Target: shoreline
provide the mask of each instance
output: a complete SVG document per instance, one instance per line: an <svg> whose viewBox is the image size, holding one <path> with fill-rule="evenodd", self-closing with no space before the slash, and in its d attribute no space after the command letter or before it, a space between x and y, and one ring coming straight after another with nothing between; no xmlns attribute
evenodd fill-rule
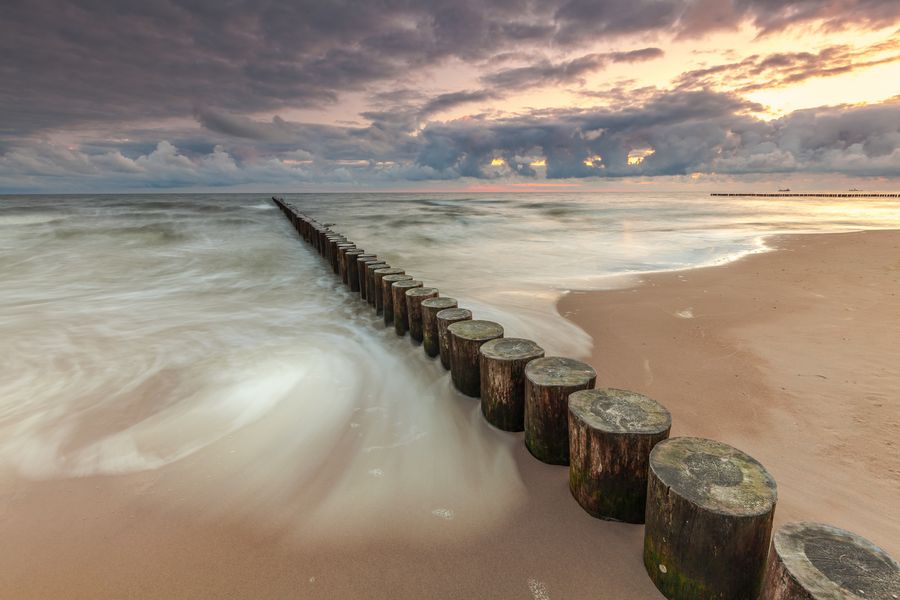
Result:
<svg viewBox="0 0 900 600"><path fill-rule="evenodd" d="M900 324L900 315L892 315L887 300L900 294L900 231L888 229L845 232L778 234L763 238L772 251L751 253L721 265L638 274L631 285L620 289L566 292L557 304L558 313L583 329L595 340L589 361L598 371L598 387L620 387L648 394L673 412L672 436L693 435L713 438L749 452L768 468L779 484L779 505L774 517L776 528L787 521L818 520L855 531L895 555L900 551L900 515L894 506L900 494L900 461L895 440L900 436L900 376L892 366L892 333Z"/></svg>

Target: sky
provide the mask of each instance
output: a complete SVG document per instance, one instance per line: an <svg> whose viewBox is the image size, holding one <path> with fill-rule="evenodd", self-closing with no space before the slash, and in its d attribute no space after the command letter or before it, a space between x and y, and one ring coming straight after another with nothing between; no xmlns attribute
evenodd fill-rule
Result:
<svg viewBox="0 0 900 600"><path fill-rule="evenodd" d="M4 0L0 27L0 193L200 190L255 191L503 191L823 189L895 190L900 187L900 0L364 0L338 2L325 0Z"/></svg>

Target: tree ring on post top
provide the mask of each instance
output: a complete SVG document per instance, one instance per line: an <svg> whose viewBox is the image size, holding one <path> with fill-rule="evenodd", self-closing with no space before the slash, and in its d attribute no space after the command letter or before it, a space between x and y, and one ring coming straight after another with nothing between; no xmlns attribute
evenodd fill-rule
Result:
<svg viewBox="0 0 900 600"><path fill-rule="evenodd" d="M531 361L526 367L526 377L534 384L546 387L555 386L572 386L587 385L592 379L596 378L596 371L588 365L580 361L563 357L547 357Z"/></svg>
<svg viewBox="0 0 900 600"><path fill-rule="evenodd" d="M569 396L569 410L580 420L594 429L610 433L655 435L668 431L671 427L671 416L668 410L654 400L636 392L612 388L576 391Z"/></svg>
<svg viewBox="0 0 900 600"><path fill-rule="evenodd" d="M453 323L447 328L452 335L468 340L475 341L482 341L494 339L504 333L502 326L495 322L482 320L466 320Z"/></svg>
<svg viewBox="0 0 900 600"><path fill-rule="evenodd" d="M900 597L900 565L883 550L857 534L825 524L803 522L786 524L774 535L773 544L776 556L790 575L810 597L819 600L892 600Z"/></svg>
<svg viewBox="0 0 900 600"><path fill-rule="evenodd" d="M721 442L700 438L680 437L666 440L655 446L650 457L650 468L659 480L680 496L708 511L734 516L752 516L764 514L771 511L777 499L776 482L760 463L740 450Z"/></svg>
<svg viewBox="0 0 900 600"><path fill-rule="evenodd" d="M456 308L458 303L456 299L448 297L437 297L435 298L428 298L422 302L423 307L431 308L440 311L451 308Z"/></svg>
<svg viewBox="0 0 900 600"><path fill-rule="evenodd" d="M543 357L545 351L538 344L531 340L519 338L499 338L490 340L480 347L480 352L486 357L493 360L509 361L516 360L523 360Z"/></svg>

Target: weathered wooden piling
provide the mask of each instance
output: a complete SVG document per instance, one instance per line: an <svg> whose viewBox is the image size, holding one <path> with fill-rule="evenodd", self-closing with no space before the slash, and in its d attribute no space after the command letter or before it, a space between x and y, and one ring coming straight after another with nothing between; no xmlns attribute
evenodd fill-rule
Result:
<svg viewBox="0 0 900 600"><path fill-rule="evenodd" d="M354 243L350 242L338 243L337 249L336 262L337 262L338 272L337 272L343 283L347 284L346 263L345 255L347 251L356 247Z"/></svg>
<svg viewBox="0 0 900 600"><path fill-rule="evenodd" d="M374 308L376 307L375 294L375 271L381 269L391 268L384 260L376 262L367 263L366 268L366 302Z"/></svg>
<svg viewBox="0 0 900 600"><path fill-rule="evenodd" d="M569 465L568 415L568 397L573 392L594 387L596 380L596 372L591 366L577 360L561 357L546 357L530 361L526 366L525 375L525 443L530 452L539 460L548 464Z"/></svg>
<svg viewBox="0 0 900 600"><path fill-rule="evenodd" d="M651 579L662 594L673 600L702 598L713 600L755 600L762 590L776 498L776 484L764 467L752 457L724 443L700 438L681 437L661 441L650 453L644 548L644 566Z"/></svg>
<svg viewBox="0 0 900 600"><path fill-rule="evenodd" d="M375 288L374 292L375 306L377 315L383 314L384 299L383 284L383 277L387 275L402 275L406 272L402 269L398 268L384 267L386 268L375 269L374 274Z"/></svg>
<svg viewBox="0 0 900 600"><path fill-rule="evenodd" d="M369 264L377 264L380 266L386 266L383 260L374 256L370 258L358 258L357 262L360 291L360 298L363 300L367 300L368 286L367 269Z"/></svg>
<svg viewBox="0 0 900 600"><path fill-rule="evenodd" d="M448 325L450 353L451 378L457 390L470 397L479 397L481 387L480 354L479 350L482 344L504 336L503 326L495 322L484 320L464 320Z"/></svg>
<svg viewBox="0 0 900 600"><path fill-rule="evenodd" d="M331 265L332 269L335 274L339 274L339 266L337 260L338 250L337 248L338 244L347 242L343 236L329 236L329 243L327 255L328 261Z"/></svg>
<svg viewBox="0 0 900 600"><path fill-rule="evenodd" d="M448 308L438 312L436 317L438 332L439 352L442 365L446 370L451 370L451 341L450 334L448 330L450 325L457 322L472 320L473 316L470 310L462 308Z"/></svg>
<svg viewBox="0 0 900 600"><path fill-rule="evenodd" d="M480 347L480 389L482 413L488 422L501 430L515 432L524 430L525 367L530 361L544 356L544 350L533 341L519 338L502 338L489 341Z"/></svg>
<svg viewBox="0 0 900 600"><path fill-rule="evenodd" d="M339 243L344 241L344 236L334 233L330 233L325 236L325 252L323 256L325 257L325 262L331 265L332 270L336 267L336 263L334 259L334 255L337 250L337 246Z"/></svg>
<svg viewBox="0 0 900 600"><path fill-rule="evenodd" d="M440 294L437 288L429 287L421 287L407 290L405 294L410 337L417 342L423 342L422 302L427 299L434 299Z"/></svg>
<svg viewBox="0 0 900 600"><path fill-rule="evenodd" d="M423 349L428 356L433 357L440 355L440 347L437 320L437 315L440 311L451 308L458 308L458 303L456 299L447 297L428 298L422 302Z"/></svg>
<svg viewBox="0 0 900 600"><path fill-rule="evenodd" d="M413 280L412 276L404 274L396 274L394 275L385 275L382 279L382 313L385 326L392 325L394 321L393 298L393 290L392 285L399 281Z"/></svg>
<svg viewBox="0 0 900 600"><path fill-rule="evenodd" d="M569 486L573 497L588 513L597 518L643 524L645 517L649 455L655 445L668 437L671 426L671 415L663 406L648 397L629 391L609 388L576 391L568 399L569 443L570 451Z"/></svg>
<svg viewBox="0 0 900 600"><path fill-rule="evenodd" d="M358 257L363 256L368 256L363 249L354 249L345 252L345 270L347 277L347 281L346 282L351 291L358 291L359 288L358 271L356 264Z"/></svg>
<svg viewBox="0 0 900 600"><path fill-rule="evenodd" d="M403 336L409 330L408 309L405 299L405 294L407 290L423 286L423 282L417 280L409 279L394 282L391 287L392 295L392 314L395 331L398 336Z"/></svg>
<svg viewBox="0 0 900 600"><path fill-rule="evenodd" d="M900 564L882 549L857 534L825 524L804 522L786 524L775 533L769 554L766 578L761 600L862 600L866 599L893 600L900 598Z"/></svg>
<svg viewBox="0 0 900 600"><path fill-rule="evenodd" d="M348 278L350 282L350 288L352 292L360 293L365 286L365 278L360 276L361 261L378 258L373 254L363 253L356 255L352 255L348 264Z"/></svg>

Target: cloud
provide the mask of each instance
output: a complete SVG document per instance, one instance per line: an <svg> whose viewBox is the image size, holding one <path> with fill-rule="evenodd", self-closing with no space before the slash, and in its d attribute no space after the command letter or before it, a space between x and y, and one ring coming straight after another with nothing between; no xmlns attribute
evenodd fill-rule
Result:
<svg viewBox="0 0 900 600"><path fill-rule="evenodd" d="M507 91L531 87L565 84L576 82L584 82L583 76L604 68L611 63L630 63L641 62L662 57L664 53L660 48L644 48L628 52L598 53L588 54L572 60L555 63L545 60L533 65L502 70L483 76L480 81L495 91L502 90Z"/></svg>
<svg viewBox="0 0 900 600"><path fill-rule="evenodd" d="M775 121L763 121L751 116L759 107L735 95L708 91L663 91L641 104L617 109L548 110L499 119L483 116L429 124L416 134L375 124L368 127L328 126L284 121L250 122L221 115L207 116L203 123L254 135L252 146L243 146L240 138L224 137L205 153L183 148L177 142L161 141L146 152L132 157L114 149L87 151L40 142L21 145L0 154L0 188L9 190L125 188L258 185L270 187L293 186L313 183L376 186L392 182L469 178L515 180L586 178L664 177L699 173L735 176L800 173L842 174L853 177L900 177L900 98L878 106L840 106L798 111Z"/></svg>
<svg viewBox="0 0 900 600"><path fill-rule="evenodd" d="M474 120L429 125L421 132L425 142L416 161L439 172L451 172L461 177L493 178L501 175L490 167L493 158L503 159L512 174L538 176L536 169L522 169L524 156L527 164L546 162L546 178L655 176L684 175L696 172L724 174L818 172L895 177L900 176L900 102L864 107L838 107L801 111L767 123L748 114L760 108L731 94L702 91L662 93L642 106L616 110L558 111L538 118L532 115L494 121Z"/></svg>
<svg viewBox="0 0 900 600"><path fill-rule="evenodd" d="M188 117L196 105L232 113L274 112L288 107L311 108L327 106L350 92L366 92L371 85L407 86L420 72L456 61L470 65L501 55L539 47L569 51L600 40L611 43L624 35L650 36L674 31L693 36L751 21L763 34L797 25L820 24L825 28L880 27L900 21L900 4L894 0L549 0L539 3L532 0L434 0L418 3L386 1L342 2L315 0L235 2L156 0L122 0L109 4L80 0L6 0L0 22L0 70L7 93L0 94L0 138L8 140L52 129L102 123ZM587 56L567 64L551 63L491 76L497 85L525 86L529 75L547 81L570 81L617 57Z"/></svg>
<svg viewBox="0 0 900 600"><path fill-rule="evenodd" d="M900 60L900 43L895 38L859 49L846 45L833 45L814 52L780 52L762 56L754 55L739 61L688 71L677 77L673 82L676 88L687 89L722 87L739 92L743 92L794 85L815 77L830 77Z"/></svg>

